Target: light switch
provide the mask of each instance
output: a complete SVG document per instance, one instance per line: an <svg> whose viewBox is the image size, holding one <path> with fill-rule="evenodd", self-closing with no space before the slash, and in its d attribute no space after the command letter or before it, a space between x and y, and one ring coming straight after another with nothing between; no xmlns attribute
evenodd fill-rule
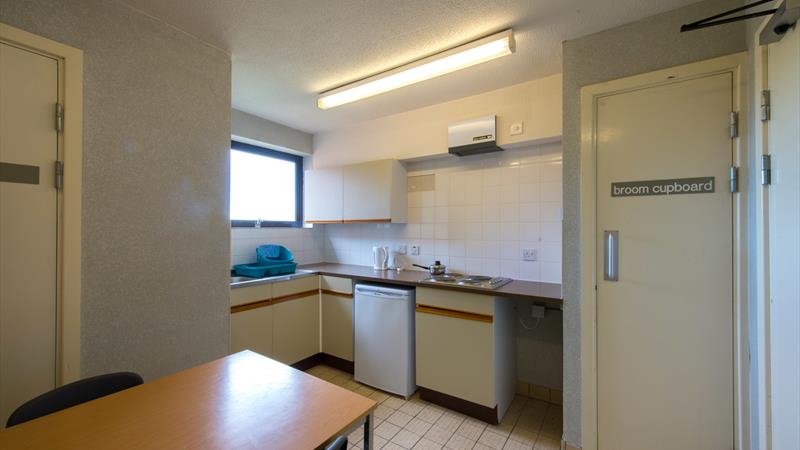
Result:
<svg viewBox="0 0 800 450"><path fill-rule="evenodd" d="M519 122L511 124L509 129L510 135L519 135L523 134L524 129L523 126L523 122Z"/></svg>
<svg viewBox="0 0 800 450"><path fill-rule="evenodd" d="M420 246L416 245L412 245L411 248L411 255L415 256L419 255L420 250Z"/></svg>

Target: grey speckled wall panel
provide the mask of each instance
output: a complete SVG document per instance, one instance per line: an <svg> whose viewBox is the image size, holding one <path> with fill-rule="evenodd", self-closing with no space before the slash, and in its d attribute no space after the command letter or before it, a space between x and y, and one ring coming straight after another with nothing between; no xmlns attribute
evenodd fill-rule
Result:
<svg viewBox="0 0 800 450"><path fill-rule="evenodd" d="M563 48L564 203L564 273L563 278L565 302L564 315L564 436L569 441L580 445L580 407L580 301L579 236L580 178L580 88L592 84L734 53L746 50L744 23L740 23L683 34L678 33L680 25L741 5L741 1L711 0L702 2L606 31L565 42Z"/></svg>
<svg viewBox="0 0 800 450"><path fill-rule="evenodd" d="M82 343L82 376L118 370L136 370L149 380L225 355L228 347L228 282L230 235L228 216L228 153L230 134L230 56L116 1L88 0L0 0L0 21L84 50L84 110Z"/></svg>

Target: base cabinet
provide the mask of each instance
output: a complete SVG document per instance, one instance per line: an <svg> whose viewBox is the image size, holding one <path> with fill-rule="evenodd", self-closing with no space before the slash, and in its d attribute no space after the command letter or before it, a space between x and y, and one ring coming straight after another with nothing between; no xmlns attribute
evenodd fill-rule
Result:
<svg viewBox="0 0 800 450"><path fill-rule="evenodd" d="M322 352L352 362L354 358L353 305L352 283L351 279L327 276L321 276L321 318L322 340Z"/></svg>
<svg viewBox="0 0 800 450"><path fill-rule="evenodd" d="M319 295L317 291L313 294L305 297L279 302L273 305L274 311L273 324L274 336L273 347L275 359L286 364L293 364L318 353L320 348Z"/></svg>
<svg viewBox="0 0 800 450"><path fill-rule="evenodd" d="M273 353L273 307L268 305L262 307L236 312L232 312L230 320L230 352L233 353L248 349L265 356L272 357Z"/></svg>
<svg viewBox="0 0 800 450"><path fill-rule="evenodd" d="M501 420L514 396L516 379L514 331L515 327L513 306L509 300L485 295L457 292L438 289L417 288L416 297L415 329L416 337L416 380L419 387L478 406L484 419Z"/></svg>

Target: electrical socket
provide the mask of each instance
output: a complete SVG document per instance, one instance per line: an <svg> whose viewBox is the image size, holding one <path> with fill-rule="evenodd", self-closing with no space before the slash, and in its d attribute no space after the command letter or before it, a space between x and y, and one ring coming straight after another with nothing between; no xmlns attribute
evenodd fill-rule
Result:
<svg viewBox="0 0 800 450"><path fill-rule="evenodd" d="M522 260L525 261L537 261L537 253L536 249L532 248L523 248L522 251Z"/></svg>
<svg viewBox="0 0 800 450"><path fill-rule="evenodd" d="M416 256L420 254L420 246L418 245L412 245L411 248L411 255Z"/></svg>
<svg viewBox="0 0 800 450"><path fill-rule="evenodd" d="M545 307L537 305L531 305L531 317L534 318L540 319L545 317Z"/></svg>
<svg viewBox="0 0 800 450"><path fill-rule="evenodd" d="M512 135L519 135L523 134L523 122L518 122L510 125L509 130L509 134Z"/></svg>
<svg viewBox="0 0 800 450"><path fill-rule="evenodd" d="M397 254L402 255L406 255L407 253L407 245L403 244L404 245L398 245L396 251Z"/></svg>

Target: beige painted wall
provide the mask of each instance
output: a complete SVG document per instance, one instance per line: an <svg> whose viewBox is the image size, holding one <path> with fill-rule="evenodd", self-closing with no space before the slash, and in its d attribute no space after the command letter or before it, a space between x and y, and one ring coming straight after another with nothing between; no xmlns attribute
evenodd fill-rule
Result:
<svg viewBox="0 0 800 450"><path fill-rule="evenodd" d="M230 56L119 2L96 0L0 0L0 21L84 51L84 117L82 247L81 376L124 370L137 371L149 380L226 355L228 347L230 232L228 213L228 194L230 123ZM67 165L65 178L72 173Z"/></svg>
<svg viewBox="0 0 800 450"><path fill-rule="evenodd" d="M687 33L679 33L679 26L743 4L737 0L708 0L591 35L563 42L563 73L564 89L563 96L564 152L563 159L564 213L563 257L564 261L563 291L565 300L564 313L564 438L574 444L581 444L580 402L580 344L581 340L580 313L581 298L580 285L579 217L580 203L580 90L583 86L743 51L746 49L744 23L738 23Z"/></svg>
<svg viewBox="0 0 800 450"><path fill-rule="evenodd" d="M308 156L312 153L312 135L299 130L241 111L233 109L231 113L231 135L238 140L256 145L265 145L275 149Z"/></svg>
<svg viewBox="0 0 800 450"><path fill-rule="evenodd" d="M417 158L447 154L447 128L448 124L480 116L493 114L497 116L498 142L501 146L530 141L544 142L558 138L562 135L561 118L561 74L551 76L464 98L360 123L351 126L314 135L314 149L313 168L320 168L388 158L401 159ZM524 122L524 133L516 136L509 135L509 125L516 122Z"/></svg>

